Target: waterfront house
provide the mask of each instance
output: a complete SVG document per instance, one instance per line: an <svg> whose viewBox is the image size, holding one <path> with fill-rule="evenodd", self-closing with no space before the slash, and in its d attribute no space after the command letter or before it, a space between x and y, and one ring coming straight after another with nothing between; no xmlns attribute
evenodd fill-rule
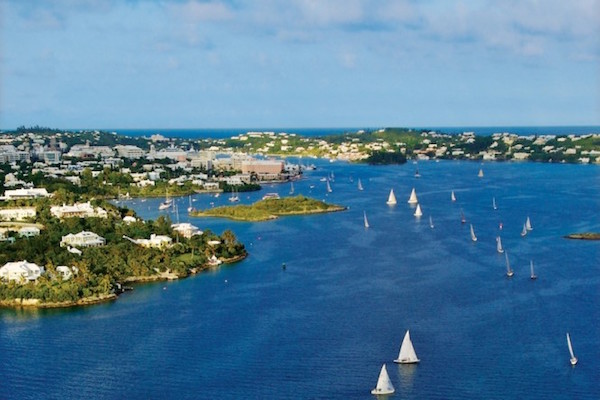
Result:
<svg viewBox="0 0 600 400"><path fill-rule="evenodd" d="M190 238L195 235L201 235L203 232L197 227L189 223L181 223L177 224L172 224L171 226L174 231L177 232L186 238Z"/></svg>
<svg viewBox="0 0 600 400"><path fill-rule="evenodd" d="M63 236L59 246L63 247L67 246L80 247L97 247L106 245L106 240L102 237L92 232L88 231L82 231L76 234L70 234Z"/></svg>
<svg viewBox="0 0 600 400"><path fill-rule="evenodd" d="M12 262L8 262L0 268L0 279L7 281L25 282L37 280L44 271L44 268L34 263L30 263L25 260L24 261Z"/></svg>
<svg viewBox="0 0 600 400"><path fill-rule="evenodd" d="M126 239L134 243L143 247L152 248L163 249L170 246L172 243L172 238L165 235L161 235L151 234L150 239L133 239L127 236L122 236Z"/></svg>

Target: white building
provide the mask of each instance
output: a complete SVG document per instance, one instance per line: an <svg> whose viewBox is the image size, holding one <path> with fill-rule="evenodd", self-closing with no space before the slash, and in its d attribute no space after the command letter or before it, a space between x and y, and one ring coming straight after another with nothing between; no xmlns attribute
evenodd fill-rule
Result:
<svg viewBox="0 0 600 400"><path fill-rule="evenodd" d="M130 145L118 145L113 148L118 152L119 156L124 158L137 159L145 157L146 153L144 150L136 146Z"/></svg>
<svg viewBox="0 0 600 400"><path fill-rule="evenodd" d="M99 207L93 207L89 201L85 203L77 203L72 205L52 206L50 210L51 214L57 218L78 217L83 218L90 217L94 217L107 218L107 211Z"/></svg>
<svg viewBox="0 0 600 400"><path fill-rule="evenodd" d="M69 234L62 237L60 244L61 247L69 246L78 247L97 247L106 245L106 240L102 237L92 232L88 231L82 231L76 234Z"/></svg>
<svg viewBox="0 0 600 400"><path fill-rule="evenodd" d="M161 235L151 234L150 239L132 239L128 237L124 236L127 239L141 246L149 248L155 248L162 249L167 247L171 245L172 241L171 237L165 235Z"/></svg>
<svg viewBox="0 0 600 400"><path fill-rule="evenodd" d="M40 228L39 228L35 226L25 226L27 227L22 227L18 232L20 237L30 237L39 236L41 232Z"/></svg>
<svg viewBox="0 0 600 400"><path fill-rule="evenodd" d="M38 279L44 271L44 268L39 266L34 263L30 263L25 260L24 261L12 262L7 262L4 266L0 268L0 278L6 281L16 281L21 282L34 281Z"/></svg>
<svg viewBox="0 0 600 400"><path fill-rule="evenodd" d="M72 277L73 273L72 269L66 266L57 266L56 268L56 272L62 277L63 281L69 280Z"/></svg>
<svg viewBox="0 0 600 400"><path fill-rule="evenodd" d="M22 221L28 218L35 218L36 214L36 209L33 207L19 207L21 208L16 208L0 209L0 220L9 221L13 220L14 221Z"/></svg>
<svg viewBox="0 0 600 400"><path fill-rule="evenodd" d="M186 238L190 238L195 235L201 235L203 232L197 227L189 223L180 223L178 224L173 224L171 225L172 229L182 235L182 236Z"/></svg>
<svg viewBox="0 0 600 400"><path fill-rule="evenodd" d="M22 189L6 190L4 196L4 200L25 199L29 199L43 197L50 197L50 195L45 188L29 188L27 189Z"/></svg>

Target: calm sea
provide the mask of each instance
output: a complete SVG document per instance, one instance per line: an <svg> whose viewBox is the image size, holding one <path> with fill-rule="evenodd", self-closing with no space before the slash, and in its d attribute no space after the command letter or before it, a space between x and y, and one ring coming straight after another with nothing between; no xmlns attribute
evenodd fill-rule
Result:
<svg viewBox="0 0 600 400"><path fill-rule="evenodd" d="M369 130L380 129L379 127L363 127L341 128L265 128L247 129L243 128L233 129L115 129L111 128L105 130L110 131L115 131L121 134L129 136L149 136L159 133L166 137L191 139L208 138L228 138L232 136L241 134L251 131L265 131L295 133L304 136L310 137L341 134L349 132L356 132L361 129ZM507 126L485 127L467 127L420 127L412 128L418 130L427 129L450 134L458 134L464 132L474 132L478 135L487 136L497 133L502 133L506 132L513 133L520 135L566 135L571 134L582 135L592 133L600 133L600 126Z"/></svg>
<svg viewBox="0 0 600 400"><path fill-rule="evenodd" d="M0 399L216 399L370 399L382 364L386 363L398 399L600 399L600 243L568 240L561 236L573 232L600 231L600 175L598 166L525 163L419 162L420 180L414 177L416 165L374 167L310 159L319 167L294 184L295 192L348 206L348 211L324 215L291 217L263 223L245 223L214 219L196 219L170 214L173 220L188 221L217 233L231 228L246 245L251 255L244 261L180 281L140 285L113 303L68 310L0 310ZM392 364L407 328L421 363L410 366ZM157 218L160 199L136 200L128 202L143 218ZM288 196L290 184L268 185L260 192L243 194L242 202L253 202L269 191ZM197 208L228 204L227 196L194 195L192 204ZM515 275L507 279L504 255L496 253L495 238L500 234ZM418 220L406 200L415 186L424 215ZM565 335L569 331L579 363L571 368ZM334 173L333 192L327 195L322 177ZM392 187L399 201L393 208L384 204ZM534 228L526 237L519 236L528 215ZM538 280L529 279L529 262L533 259ZM479 241L470 241L469 224L473 226ZM187 209L189 197L179 199L181 211ZM367 215L371 228L363 227L363 210ZM356 190L359 177L365 191ZM460 224L461 209L468 223ZM453 189L458 201L449 200ZM481 166L485 177L476 177ZM494 196L499 209L491 208Z"/></svg>

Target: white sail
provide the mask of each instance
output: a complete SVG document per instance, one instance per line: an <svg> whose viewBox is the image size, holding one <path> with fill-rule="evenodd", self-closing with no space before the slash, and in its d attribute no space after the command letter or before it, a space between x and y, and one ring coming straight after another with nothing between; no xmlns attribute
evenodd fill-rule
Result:
<svg viewBox="0 0 600 400"><path fill-rule="evenodd" d="M461 208L460 212L461 216L461 223L464 223L462 224L466 223L466 219L463 211Z"/></svg>
<svg viewBox="0 0 600 400"><path fill-rule="evenodd" d="M534 267L533 262L534 261L530 260L530 265L531 279L533 280L537 278L537 277L534 272Z"/></svg>
<svg viewBox="0 0 600 400"><path fill-rule="evenodd" d="M429 218L430 229L431 227L433 230L434 226L433 221L431 215Z"/></svg>
<svg viewBox="0 0 600 400"><path fill-rule="evenodd" d="M395 390L392 384L386 369L386 365L383 363L379 376L377 383L376 388L372 389L371 393L375 395L391 394L395 392Z"/></svg>
<svg viewBox="0 0 600 400"><path fill-rule="evenodd" d="M408 201L409 204L417 204L418 202L418 201L415 189L413 188L412 190L409 198Z"/></svg>
<svg viewBox="0 0 600 400"><path fill-rule="evenodd" d="M511 268L510 265L507 252L505 252L506 265L507 271L507 275L508 277L512 277L514 274L514 273Z"/></svg>
<svg viewBox="0 0 600 400"><path fill-rule="evenodd" d="M420 361L417 356L412 343L410 336L409 330L407 330L402 343L399 353L398 358L393 361L396 363L404 364L417 363Z"/></svg>
<svg viewBox="0 0 600 400"><path fill-rule="evenodd" d="M576 365L578 360L575 356L573 350L571 341L569 333L566 334L568 347L570 355L570 362L572 366Z"/></svg>
<svg viewBox="0 0 600 400"><path fill-rule="evenodd" d="M326 189L329 194L330 192L331 194L332 190L329 179L327 179L326 182Z"/></svg>
<svg viewBox="0 0 600 400"><path fill-rule="evenodd" d="M525 225L524 223L523 228L521 232L521 236L523 237L526 236L528 231L527 232L526 223Z"/></svg>
<svg viewBox="0 0 600 400"><path fill-rule="evenodd" d="M525 227L527 231L531 231L533 229L531 224L530 219L528 216L525 223Z"/></svg>
<svg viewBox="0 0 600 400"><path fill-rule="evenodd" d="M389 205L393 205L397 204L397 201L395 196L394 193L393 189L391 189L388 199L386 203Z"/></svg>
<svg viewBox="0 0 600 400"><path fill-rule="evenodd" d="M363 191L363 188L360 178L358 180L358 189L359 191Z"/></svg>
<svg viewBox="0 0 600 400"><path fill-rule="evenodd" d="M416 211L415 209L414 216L417 217L421 217L423 214L421 209L420 204L417 204Z"/></svg>
<svg viewBox="0 0 600 400"><path fill-rule="evenodd" d="M478 175L479 178L482 178L484 175L483 171L484 170L480 169Z"/></svg>
<svg viewBox="0 0 600 400"><path fill-rule="evenodd" d="M364 213L364 224L365 228L369 228L370 226L368 220L367 221L366 211L362 212Z"/></svg>
<svg viewBox="0 0 600 400"><path fill-rule="evenodd" d="M289 194L294 194L294 187L293 182L289 182L291 183L290 190Z"/></svg>
<svg viewBox="0 0 600 400"><path fill-rule="evenodd" d="M455 202L456 201L456 197L454 191L452 191L451 194L451 201Z"/></svg>
<svg viewBox="0 0 600 400"><path fill-rule="evenodd" d="M504 249L503 249L500 236L499 235L496 239L497 243L497 252L499 253L503 253L504 251Z"/></svg>
<svg viewBox="0 0 600 400"><path fill-rule="evenodd" d="M193 210L192 203L191 194L189 197L189 205L187 211L190 212Z"/></svg>
<svg viewBox="0 0 600 400"><path fill-rule="evenodd" d="M477 238L474 232L474 229L472 224L470 224L470 233L472 241L477 241Z"/></svg>
<svg viewBox="0 0 600 400"><path fill-rule="evenodd" d="M493 203L492 201L493 205L493 209L496 210L497 210L497 205L495 199L495 197L493 197Z"/></svg>

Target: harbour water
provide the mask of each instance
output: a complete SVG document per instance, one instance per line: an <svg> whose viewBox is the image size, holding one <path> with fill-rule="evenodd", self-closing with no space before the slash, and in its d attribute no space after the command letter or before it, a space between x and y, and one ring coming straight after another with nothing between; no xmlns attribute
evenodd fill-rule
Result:
<svg viewBox="0 0 600 400"><path fill-rule="evenodd" d="M381 366L385 362L398 399L600 399L600 243L563 239L563 234L600 230L600 175L598 166L530 163L419 162L420 179L414 178L415 164L378 167L312 160L319 167L294 184L295 192L350 207L347 211L322 215L292 217L258 223L170 216L219 233L230 228L248 248L250 256L241 262L179 281L139 285L112 303L67 310L0 310L0 399L150 399L369 399ZM392 364L407 328L421 362L416 365ZM143 218L157 218L160 199L132 200L128 202ZM278 184L253 193L241 193L242 202L253 202L269 191L289 194L290 184ZM194 195L194 207L229 204L225 195ZM515 274L507 279L504 256L496 251L496 236L500 235ZM415 186L424 217L414 218L414 209L406 201ZM570 333L579 363L571 368L565 333ZM321 178L334 173L333 192L328 194ZM524 238L519 234L528 215L534 228ZM393 188L399 203L395 206L386 205L387 194ZM529 279L529 260L534 260L538 280ZM471 223L479 239L473 243L468 232ZM178 199L180 211L188 207L188 197ZM370 228L363 227L363 211L368 215ZM359 177L365 191L356 190ZM467 221L461 224L461 208ZM449 199L453 189L458 200ZM491 207L494 196L499 209ZM429 228L429 215L436 227ZM476 177L481 167L485 176Z"/></svg>

